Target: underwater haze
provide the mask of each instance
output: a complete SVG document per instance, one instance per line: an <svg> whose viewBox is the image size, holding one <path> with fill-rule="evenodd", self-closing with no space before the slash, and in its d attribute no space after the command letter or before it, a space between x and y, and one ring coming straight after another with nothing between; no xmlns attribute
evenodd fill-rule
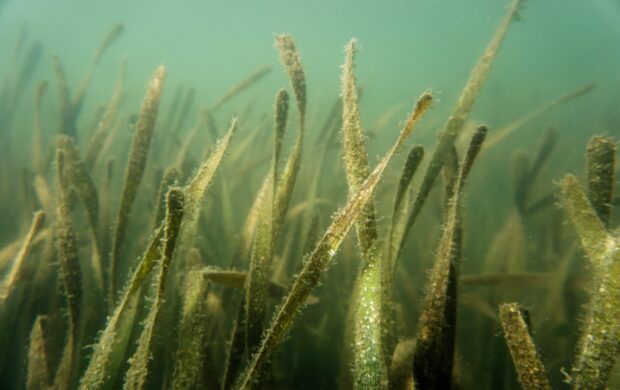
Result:
<svg viewBox="0 0 620 390"><path fill-rule="evenodd" d="M620 389L620 238L615 154L620 130L620 4L617 0L327 1L154 1L0 0L0 389L484 389Z"/></svg>

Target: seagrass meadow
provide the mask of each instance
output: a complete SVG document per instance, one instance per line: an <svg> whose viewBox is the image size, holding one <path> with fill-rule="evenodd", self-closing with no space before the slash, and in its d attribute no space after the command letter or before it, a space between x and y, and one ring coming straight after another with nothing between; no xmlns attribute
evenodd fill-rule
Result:
<svg viewBox="0 0 620 390"><path fill-rule="evenodd" d="M361 4L321 1L308 5L280 0L242 4L175 2L102 2L6 0L0 3L0 389L611 389L620 387L620 273L619 196L615 193L617 141L620 136L620 5L613 1L560 1L384 2Z"/></svg>

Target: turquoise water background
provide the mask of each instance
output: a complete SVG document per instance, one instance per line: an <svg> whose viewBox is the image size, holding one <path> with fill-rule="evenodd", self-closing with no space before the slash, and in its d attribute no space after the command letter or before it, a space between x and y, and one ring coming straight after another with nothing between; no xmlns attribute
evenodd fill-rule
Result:
<svg viewBox="0 0 620 390"><path fill-rule="evenodd" d="M95 48L112 23L121 22L126 26L125 33L104 58L95 78L94 100L108 98L122 55L129 57L128 85L137 92L132 98L139 102L141 90L154 68L161 63L168 67L171 82L183 82L196 87L197 102L212 103L232 84L262 64L278 64L272 41L273 34L292 33L302 53L308 80L310 111L323 106L337 95L344 46L351 37L359 39L361 50L358 59L358 77L366 92L362 107L365 116L372 118L391 107L402 104L402 119L418 93L429 87L439 95L440 103L434 111L444 117L449 111L469 73L503 16L507 1L292 1L143 1L9 0L0 16L0 47L11 48L23 21L29 24L31 38L42 41L46 52L44 66L38 67L43 77L50 77L50 56L55 53L63 60L69 74L75 74L74 84L90 62ZM598 91L581 103L589 118L602 118L597 127L608 127L602 117L608 116L612 99L616 98L620 77L620 2L612 0L553 0L527 2L520 21L512 26L473 115L498 125L514 114L525 113L537 105L593 80L598 83ZM267 80L276 87L286 82L279 67ZM566 122L584 128L583 115Z"/></svg>

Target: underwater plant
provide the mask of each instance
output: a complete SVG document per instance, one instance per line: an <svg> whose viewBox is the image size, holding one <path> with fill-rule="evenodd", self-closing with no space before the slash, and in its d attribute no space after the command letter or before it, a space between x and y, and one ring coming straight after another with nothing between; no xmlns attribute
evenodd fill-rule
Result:
<svg viewBox="0 0 620 390"><path fill-rule="evenodd" d="M368 119L364 97L374 93L358 70L366 61L356 38L345 44L338 99L315 98L309 71L303 64L301 47L289 33L273 37L283 73L275 76L272 65L260 66L200 107L200 88L175 80L173 67L157 66L141 93L141 106L131 100L130 57L122 57L107 91L98 94L98 69L125 29L118 23L104 36L76 89L70 88L72 75L59 55L51 55L49 64L40 63L45 48L27 38L27 26L16 39L0 94L0 139L8 142L17 126L26 121L32 132L20 161L5 144L0 179L13 184L0 190L0 209L14 220L8 232L0 229L0 387L36 389L260 389L283 388L399 389L498 388L546 389L569 385L576 389L606 389L620 384L616 360L620 352L620 257L614 196L616 140L609 135L596 135L587 143L584 169L569 175L556 158L568 135L552 125L522 148L501 149L519 129L557 112L594 90L590 83L495 127L470 118L510 28L523 12L524 0L512 0L501 22L469 74L447 118L431 109L440 105L435 92L406 90L409 98ZM413 106L395 133L388 130L405 105ZM56 82L37 81L43 66ZM421 135L439 129L434 146ZM278 78L278 88L265 87L267 78ZM104 103L92 103L93 96L105 96ZM30 112L25 119L16 108Z"/></svg>

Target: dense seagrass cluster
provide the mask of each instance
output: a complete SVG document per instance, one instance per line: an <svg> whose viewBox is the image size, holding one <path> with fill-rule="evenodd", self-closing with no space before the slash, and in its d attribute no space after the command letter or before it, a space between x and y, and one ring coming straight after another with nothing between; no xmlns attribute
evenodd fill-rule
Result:
<svg viewBox="0 0 620 390"><path fill-rule="evenodd" d="M0 93L0 216L0 327L0 382L7 388L48 389L267 389L276 388L445 389L547 388L602 389L620 385L616 360L620 351L620 250L615 212L615 139L604 134L590 138L582 173L551 177L548 163L562 143L561 129L542 132L534 153L515 147L508 165L510 210L496 211L498 192L479 183L494 181L493 151L522 127L593 90L593 84L577 88L496 129L469 118L513 22L521 16L524 0L514 0L474 66L445 122L427 125L425 116L437 102L430 91L412 91L406 104L413 106L398 128L369 131L397 111L390 109L373 126L360 107L363 97L356 72L359 50L356 38L345 44L339 95L331 105L317 107L298 45L291 35L276 35L274 45L283 70L275 77L270 65L261 66L199 109L194 88L170 83L166 67L159 66L145 83L141 105L129 102L126 69L132 57L120 59L118 76L107 101L97 106L89 99L101 60L126 29L118 23L106 34L75 90L61 60L28 39L25 25L15 45ZM24 109L32 132L24 147L14 148ZM423 126L439 134L435 147L422 147L416 137ZM275 90L261 89L259 99L243 100L249 90L259 90L265 78L281 77ZM371 155L375 136L391 144L376 160ZM468 194L487 196L480 209L471 209ZM54 83L35 78L45 66ZM500 228L489 234L484 218ZM256 100L273 102L267 111Z"/></svg>

